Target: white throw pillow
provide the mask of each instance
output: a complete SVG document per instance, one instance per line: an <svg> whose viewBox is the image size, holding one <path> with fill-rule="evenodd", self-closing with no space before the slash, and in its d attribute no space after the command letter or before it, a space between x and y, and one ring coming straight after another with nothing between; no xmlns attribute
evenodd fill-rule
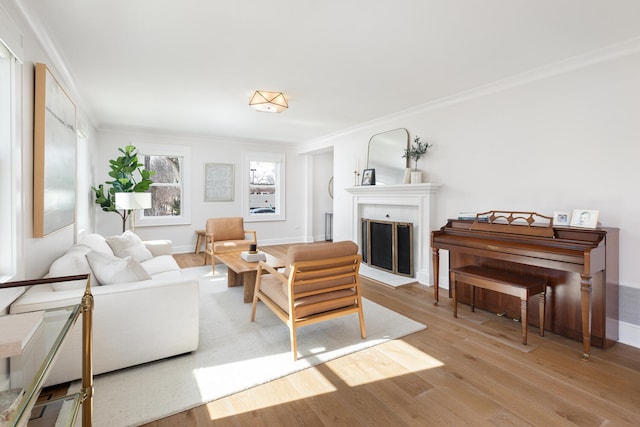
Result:
<svg viewBox="0 0 640 427"><path fill-rule="evenodd" d="M125 231L122 235L107 237L106 241L111 248L115 256L122 258L129 256L133 257L136 261L141 262L145 261L153 257L152 253L148 250L140 238L134 233L130 231Z"/></svg>
<svg viewBox="0 0 640 427"><path fill-rule="evenodd" d="M112 250L106 242L104 237L101 235L92 233L85 236L78 244L85 246L89 248L94 251L109 254L113 254Z"/></svg>
<svg viewBox="0 0 640 427"><path fill-rule="evenodd" d="M87 254L86 257L97 280L102 285L106 285L139 281L152 279L151 277L137 261L131 257L121 258L93 251Z"/></svg>

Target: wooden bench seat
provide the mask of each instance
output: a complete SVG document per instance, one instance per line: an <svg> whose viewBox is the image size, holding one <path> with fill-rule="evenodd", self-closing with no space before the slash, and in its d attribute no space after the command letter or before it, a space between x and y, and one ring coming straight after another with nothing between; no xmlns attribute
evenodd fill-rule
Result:
<svg viewBox="0 0 640 427"><path fill-rule="evenodd" d="M473 312L475 308L475 287L481 288L521 298L522 343L527 345L527 330L528 320L527 307L529 296L540 294L539 309L540 336L544 336L544 319L547 281L539 277L519 274L513 271L507 271L475 265L468 265L450 269L451 279L451 287L453 303L453 315L457 318L457 302L456 281L466 283L472 286L472 298L471 307Z"/></svg>

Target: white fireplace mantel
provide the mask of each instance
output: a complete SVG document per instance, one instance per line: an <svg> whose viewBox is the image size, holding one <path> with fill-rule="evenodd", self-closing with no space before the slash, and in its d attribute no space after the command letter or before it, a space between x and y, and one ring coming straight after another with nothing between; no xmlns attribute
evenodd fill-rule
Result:
<svg viewBox="0 0 640 427"><path fill-rule="evenodd" d="M417 250L415 254L415 268L417 281L424 285L430 285L432 273L431 265L430 232L437 226L433 222L435 207L435 196L441 188L441 184L424 183L420 184L409 184L370 186L357 186L344 189L352 195L353 206L352 215L353 219L352 226L352 234L354 242L360 242L360 230L359 223L365 206L392 206L400 208L417 209L416 222L413 227L418 230L413 239L417 241Z"/></svg>

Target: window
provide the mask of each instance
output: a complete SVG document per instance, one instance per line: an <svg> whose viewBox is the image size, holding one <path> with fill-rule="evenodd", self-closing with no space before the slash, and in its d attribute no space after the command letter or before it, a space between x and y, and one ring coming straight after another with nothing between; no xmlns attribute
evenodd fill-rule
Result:
<svg viewBox="0 0 640 427"><path fill-rule="evenodd" d="M271 153L246 153L243 160L244 188L244 215L245 221L269 221L285 219L285 154Z"/></svg>
<svg viewBox="0 0 640 427"><path fill-rule="evenodd" d="M16 136L16 118L14 72L15 58L0 41L0 202L3 207L0 211L0 234L3 242L0 246L0 282L11 279L16 273L17 265L17 212L19 208L16 192L16 178L20 171L14 166L19 164L19 159L15 159L17 154L14 149Z"/></svg>
<svg viewBox="0 0 640 427"><path fill-rule="evenodd" d="M191 155L190 148L185 146L138 144L137 149L139 162L144 164L145 169L155 171L155 175L150 178L154 181L150 188L152 203L152 208L137 212L136 226L191 224L190 212L191 208L189 174L185 169L186 165L191 165Z"/></svg>

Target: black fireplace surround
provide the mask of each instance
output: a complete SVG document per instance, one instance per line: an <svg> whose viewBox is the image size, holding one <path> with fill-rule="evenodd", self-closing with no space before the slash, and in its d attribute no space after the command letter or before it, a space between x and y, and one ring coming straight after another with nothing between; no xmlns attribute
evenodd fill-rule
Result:
<svg viewBox="0 0 640 427"><path fill-rule="evenodd" d="M361 218L361 243L363 262L370 266L396 274L414 277L413 256L413 223L385 221Z"/></svg>

